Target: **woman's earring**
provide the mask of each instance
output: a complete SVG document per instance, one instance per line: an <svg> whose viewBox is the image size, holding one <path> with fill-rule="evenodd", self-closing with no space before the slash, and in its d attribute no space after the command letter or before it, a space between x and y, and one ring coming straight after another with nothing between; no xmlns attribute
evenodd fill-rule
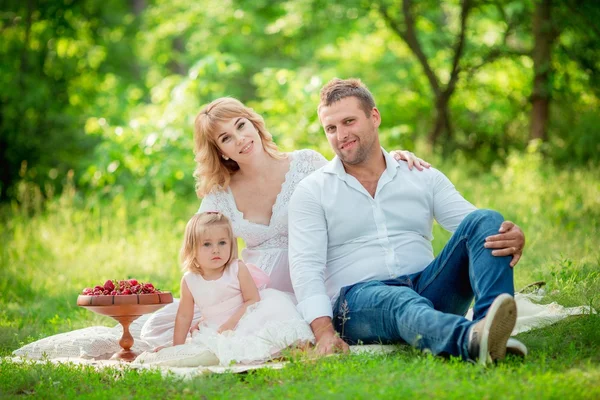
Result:
<svg viewBox="0 0 600 400"><path fill-rule="evenodd" d="M222 158L225 160L229 160L229 157L228 157L224 155L222 155Z"/></svg>

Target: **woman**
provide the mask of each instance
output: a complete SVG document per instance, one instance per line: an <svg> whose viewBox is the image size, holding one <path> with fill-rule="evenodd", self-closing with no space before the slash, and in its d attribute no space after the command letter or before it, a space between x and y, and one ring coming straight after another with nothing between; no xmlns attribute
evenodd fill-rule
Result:
<svg viewBox="0 0 600 400"><path fill-rule="evenodd" d="M271 277L269 287L288 292L293 292L288 265L288 203L297 184L307 175L326 164L327 160L320 154L312 150L301 150L288 153L280 152L266 128L261 116L234 98L219 98L203 108L196 117L194 134L196 169L194 175L197 181L196 192L203 200L198 212L219 211L231 220L235 236L244 239L246 247L242 252L242 259L263 269ZM178 305L177 301L150 316L142 329L141 338L155 346L168 344L173 336L174 319ZM411 169L413 165L420 169L431 166L408 151L392 152L396 159L407 161ZM201 317L196 309L195 320Z"/></svg>

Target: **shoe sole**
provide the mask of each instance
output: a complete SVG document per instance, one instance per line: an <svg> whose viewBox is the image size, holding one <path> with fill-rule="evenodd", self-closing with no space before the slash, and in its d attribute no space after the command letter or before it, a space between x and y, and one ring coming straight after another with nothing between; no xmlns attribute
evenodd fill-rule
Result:
<svg viewBox="0 0 600 400"><path fill-rule="evenodd" d="M506 353L507 355L511 354L519 357L524 358L527 356L528 352L527 347L521 342L511 337L511 338L508 339L506 347Z"/></svg>
<svg viewBox="0 0 600 400"><path fill-rule="evenodd" d="M516 304L513 297L507 294L500 294L494 301L487 312L481 338L478 362L483 365L504 359L506 355L506 346L516 322L517 314Z"/></svg>

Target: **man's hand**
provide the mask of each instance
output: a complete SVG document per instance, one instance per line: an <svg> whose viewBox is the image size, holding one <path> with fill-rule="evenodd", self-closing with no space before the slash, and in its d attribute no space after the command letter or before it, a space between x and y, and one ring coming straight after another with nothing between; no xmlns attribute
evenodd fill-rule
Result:
<svg viewBox="0 0 600 400"><path fill-rule="evenodd" d="M513 267L517 264L521 257L525 243L525 236L520 227L510 221L504 221L499 230L500 233L496 235L488 236L485 240L484 248L496 249L492 251L492 255L497 256L513 256L509 266Z"/></svg>
<svg viewBox="0 0 600 400"><path fill-rule="evenodd" d="M316 319L311 323L311 327L315 335L316 341L316 349L318 353L323 355L349 351L349 347L347 343L342 340L337 334L334 329L330 317L321 317Z"/></svg>
<svg viewBox="0 0 600 400"><path fill-rule="evenodd" d="M318 353L324 355L343 352L344 353L349 351L349 347L347 343L342 340L335 332L330 333L328 332L321 335L316 344L316 349Z"/></svg>

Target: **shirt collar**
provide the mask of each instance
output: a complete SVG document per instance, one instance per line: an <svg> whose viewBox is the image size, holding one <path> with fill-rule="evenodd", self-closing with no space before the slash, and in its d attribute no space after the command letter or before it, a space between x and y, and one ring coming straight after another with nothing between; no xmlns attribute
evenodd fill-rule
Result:
<svg viewBox="0 0 600 400"><path fill-rule="evenodd" d="M323 172L338 175L339 179L345 180L348 174L346 172L342 162L337 155L330 161L330 162L323 167ZM381 148L386 164L386 169L384 173L394 176L396 171L399 167L399 164L385 149Z"/></svg>

